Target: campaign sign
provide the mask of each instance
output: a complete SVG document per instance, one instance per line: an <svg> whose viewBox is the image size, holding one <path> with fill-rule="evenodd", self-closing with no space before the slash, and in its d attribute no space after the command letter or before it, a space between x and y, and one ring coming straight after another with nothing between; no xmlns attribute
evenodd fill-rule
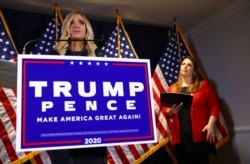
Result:
<svg viewBox="0 0 250 164"><path fill-rule="evenodd" d="M96 147L128 144L151 143L156 142L156 133L153 106L150 66L149 60L145 59L127 59L92 57L60 56L43 55L18 55L18 62L17 103L17 151L48 150L74 148Z"/></svg>

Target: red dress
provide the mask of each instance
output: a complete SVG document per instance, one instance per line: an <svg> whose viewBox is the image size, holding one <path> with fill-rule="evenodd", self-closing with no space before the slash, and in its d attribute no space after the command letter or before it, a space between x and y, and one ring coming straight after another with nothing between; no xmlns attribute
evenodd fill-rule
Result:
<svg viewBox="0 0 250 164"><path fill-rule="evenodd" d="M209 143L206 138L207 134L207 132L202 132L202 129L207 125L210 116L217 116L218 118L219 112L219 107L217 98L215 93L212 88L207 81L203 80L201 88L197 91L193 93L191 93L193 96L193 100L191 108L188 113L183 112L187 114L182 115L178 114L175 115L171 118L167 118L168 123L172 136L172 145L176 145L184 142L182 141L184 140L190 140L191 144L196 143L203 145L207 143ZM185 125L185 127L181 127L180 123L189 121L190 119L190 128L187 127L186 124L182 124L182 126ZM173 92L174 85L171 85L168 89L169 92ZM190 129L188 134L187 131L183 132L183 128L184 129ZM183 136L183 133L185 133L189 135ZM189 118L183 118L185 117L191 117ZM199 144L198 147L200 147ZM182 120L179 119L181 118Z"/></svg>

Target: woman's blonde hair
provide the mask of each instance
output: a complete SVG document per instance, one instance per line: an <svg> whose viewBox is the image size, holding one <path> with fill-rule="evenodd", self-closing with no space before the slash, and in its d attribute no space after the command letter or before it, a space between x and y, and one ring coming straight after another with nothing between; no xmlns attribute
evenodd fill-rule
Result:
<svg viewBox="0 0 250 164"><path fill-rule="evenodd" d="M88 51L88 56L96 56L95 53L95 51L97 47L93 40L94 40L94 35L92 27L90 23L86 17L82 12L78 11L73 11L69 13L68 13L63 22L61 30L61 35L60 40L69 40L67 41L58 41L55 45L55 50L61 55L65 55L66 51L70 48L70 33L69 28L74 16L77 14L79 14L83 16L84 18L87 31L86 30L86 35L83 42L84 42L85 49ZM90 41L85 41L87 40L92 40Z"/></svg>
<svg viewBox="0 0 250 164"><path fill-rule="evenodd" d="M192 60L190 61L193 63L194 71L192 75L192 80L191 84L188 87L187 91L191 93L194 92L195 92L199 89L200 89L202 83L201 82L202 79L200 73L200 69L197 62L194 57L189 56L185 58L181 61L183 62L186 59ZM174 89L176 92L180 92L181 91L182 83L182 76L183 75L179 74L177 82L175 84Z"/></svg>

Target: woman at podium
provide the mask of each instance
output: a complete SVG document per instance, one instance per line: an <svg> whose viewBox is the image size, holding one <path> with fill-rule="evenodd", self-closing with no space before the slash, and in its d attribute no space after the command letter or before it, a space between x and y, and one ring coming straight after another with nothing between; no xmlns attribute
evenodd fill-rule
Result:
<svg viewBox="0 0 250 164"><path fill-rule="evenodd" d="M73 11L67 14L62 25L61 34L60 40L55 44L54 50L49 54L56 55L79 56L99 56L97 57L103 56L101 52L97 47L97 46L94 42L94 35L92 27L88 19L82 12L78 11ZM106 159L106 147L101 147L97 148L83 148L71 149L57 150L49 151L50 156L53 163L76 164L88 163L92 163L105 164L107 160Z"/></svg>

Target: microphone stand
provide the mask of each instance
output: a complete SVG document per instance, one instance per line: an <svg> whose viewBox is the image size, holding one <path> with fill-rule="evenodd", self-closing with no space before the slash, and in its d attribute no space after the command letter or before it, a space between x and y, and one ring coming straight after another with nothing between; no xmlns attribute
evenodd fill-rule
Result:
<svg viewBox="0 0 250 164"><path fill-rule="evenodd" d="M40 39L34 39L29 41L28 41L24 44L22 54L26 54L26 47L31 43L40 41Z"/></svg>
<svg viewBox="0 0 250 164"><path fill-rule="evenodd" d="M23 48L22 54L26 54L26 47L31 43L41 41L57 41L55 42L62 41L103 41L104 40L104 36L105 35L101 34L101 38L99 39L86 39L82 40L72 39L74 40L70 39L62 39L56 40L44 39L46 40L42 39L35 39L27 41L24 45Z"/></svg>

